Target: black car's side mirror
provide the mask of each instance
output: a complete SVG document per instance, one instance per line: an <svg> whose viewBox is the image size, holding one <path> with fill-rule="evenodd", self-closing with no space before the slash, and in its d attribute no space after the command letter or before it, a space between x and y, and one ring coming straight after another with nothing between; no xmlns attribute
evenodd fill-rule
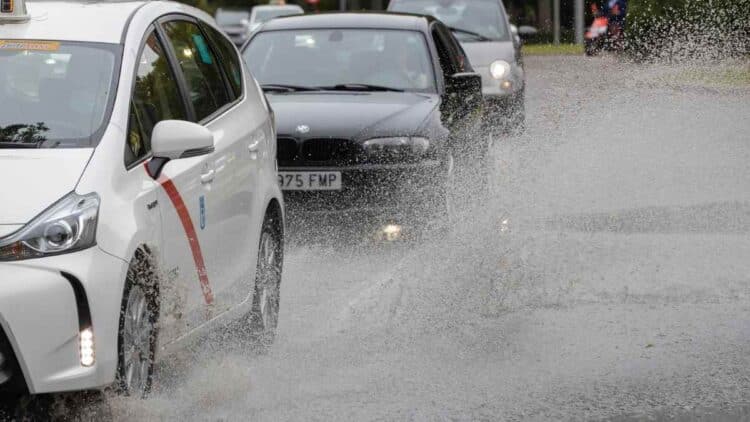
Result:
<svg viewBox="0 0 750 422"><path fill-rule="evenodd" d="M481 110L482 102L482 82L480 74L469 72L464 73L457 73L450 76L446 77L446 88L445 97L443 103L446 123L451 124L463 119L473 113Z"/></svg>

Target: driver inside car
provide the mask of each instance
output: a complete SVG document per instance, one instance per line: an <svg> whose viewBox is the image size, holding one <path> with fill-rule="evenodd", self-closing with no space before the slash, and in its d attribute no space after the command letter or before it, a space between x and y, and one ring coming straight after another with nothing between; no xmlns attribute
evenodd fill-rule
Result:
<svg viewBox="0 0 750 422"><path fill-rule="evenodd" d="M375 65L371 67L371 72L368 78L369 83L373 85L391 87L399 89L409 89L424 90L430 86L426 70L420 68L419 61L413 58L418 57L418 53L413 52L413 46L416 39L410 39L406 41L402 39L397 39L393 36L386 36L382 51L389 51L389 57L395 57L395 62L383 59L380 59Z"/></svg>

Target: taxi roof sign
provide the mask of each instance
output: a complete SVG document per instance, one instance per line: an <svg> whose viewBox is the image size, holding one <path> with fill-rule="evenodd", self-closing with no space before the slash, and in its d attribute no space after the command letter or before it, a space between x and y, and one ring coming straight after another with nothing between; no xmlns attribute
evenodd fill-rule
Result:
<svg viewBox="0 0 750 422"><path fill-rule="evenodd" d="M28 21L30 17L27 11L25 0L0 0L0 24L5 23L23 22Z"/></svg>

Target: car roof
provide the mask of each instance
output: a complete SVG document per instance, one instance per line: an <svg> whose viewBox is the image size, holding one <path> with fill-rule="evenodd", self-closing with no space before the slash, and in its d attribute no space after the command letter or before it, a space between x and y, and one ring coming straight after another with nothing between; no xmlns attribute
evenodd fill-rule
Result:
<svg viewBox="0 0 750 422"><path fill-rule="evenodd" d="M330 13L302 15L277 18L266 23L260 31L267 31L293 29L314 29L337 28L365 28L388 29L413 30L426 31L435 18L428 16L410 14L390 13L356 12L358 13Z"/></svg>
<svg viewBox="0 0 750 422"><path fill-rule="evenodd" d="M253 10L285 10L283 9L303 10L301 6L294 4L288 4L286 5L259 5L254 7Z"/></svg>
<svg viewBox="0 0 750 422"><path fill-rule="evenodd" d="M120 43L125 29L133 13L147 2L141 1L27 1L27 8L31 19L25 22L0 24L0 39L23 39L90 42Z"/></svg>

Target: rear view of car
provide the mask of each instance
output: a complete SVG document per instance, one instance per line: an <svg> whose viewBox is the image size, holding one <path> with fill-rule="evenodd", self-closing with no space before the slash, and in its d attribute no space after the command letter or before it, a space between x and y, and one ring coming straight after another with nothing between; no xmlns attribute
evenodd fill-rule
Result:
<svg viewBox="0 0 750 422"><path fill-rule="evenodd" d="M219 8L215 15L215 19L220 28L232 41L237 47L245 43L251 33L250 24L250 10Z"/></svg>
<svg viewBox="0 0 750 422"><path fill-rule="evenodd" d="M250 28L251 32L256 30L263 23L275 18L287 16L291 16L304 14L304 10L298 5L265 5L261 6L257 6L253 8L250 19Z"/></svg>

